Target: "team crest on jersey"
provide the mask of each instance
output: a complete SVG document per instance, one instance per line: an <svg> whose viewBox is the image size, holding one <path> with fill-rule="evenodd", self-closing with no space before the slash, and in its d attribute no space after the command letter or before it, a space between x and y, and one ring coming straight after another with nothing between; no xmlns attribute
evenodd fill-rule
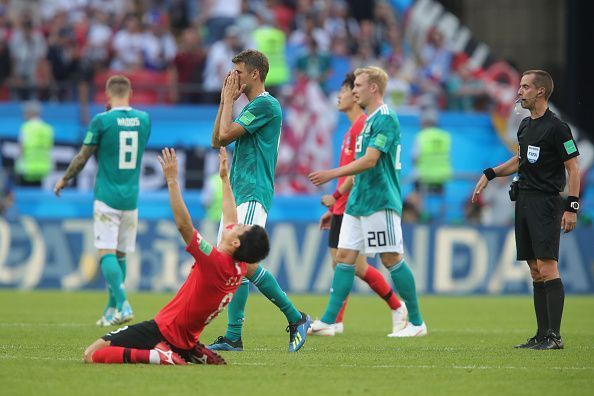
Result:
<svg viewBox="0 0 594 396"><path fill-rule="evenodd" d="M530 163L534 163L538 160L540 151L540 147L528 145L527 154L527 158Z"/></svg>

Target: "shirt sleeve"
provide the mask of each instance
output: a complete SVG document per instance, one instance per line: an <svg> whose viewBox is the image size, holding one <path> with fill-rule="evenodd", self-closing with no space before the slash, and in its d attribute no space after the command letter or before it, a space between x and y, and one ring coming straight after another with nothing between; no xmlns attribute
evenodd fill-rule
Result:
<svg viewBox="0 0 594 396"><path fill-rule="evenodd" d="M552 135L553 139L553 144L562 161L564 162L574 157L576 157L580 154L575 141L573 138L571 131L569 127L566 123L562 123L561 125L554 129Z"/></svg>
<svg viewBox="0 0 594 396"><path fill-rule="evenodd" d="M196 230L194 230L194 233L190 242L186 247L186 251L192 255L197 262L211 255L215 249L209 242L204 239L200 233Z"/></svg>
<svg viewBox="0 0 594 396"><path fill-rule="evenodd" d="M380 120L374 126L371 131L370 142L368 145L368 147L374 148L384 153L387 153L392 145L395 139L397 134L399 134L399 127L389 116L385 116Z"/></svg>
<svg viewBox="0 0 594 396"><path fill-rule="evenodd" d="M262 101L255 103L251 102L235 121L237 123L243 127L248 133L252 134L278 116L266 102Z"/></svg>
<svg viewBox="0 0 594 396"><path fill-rule="evenodd" d="M91 121L88 126L86 135L83 142L84 145L98 145L101 137L101 120L97 114Z"/></svg>

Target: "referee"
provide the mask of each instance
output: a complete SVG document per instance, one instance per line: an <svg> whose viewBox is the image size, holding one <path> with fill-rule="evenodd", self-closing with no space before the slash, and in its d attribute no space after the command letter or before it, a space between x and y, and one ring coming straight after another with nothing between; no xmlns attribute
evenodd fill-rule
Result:
<svg viewBox="0 0 594 396"><path fill-rule="evenodd" d="M497 167L485 169L475 188L472 199L473 203L491 179L500 176L508 176L518 171L519 177L515 210L515 227L517 260L527 260L533 281L533 293L537 327L537 333L526 342L515 347L541 350L562 349L564 344L559 334L564 302L564 288L558 269L560 229L567 233L575 228L579 206L580 175L577 158L579 152L568 125L548 109L548 100L553 90L553 81L548 72L540 70L528 70L522 75L518 96L522 107L530 111L530 116L522 120L517 133L519 148L518 154ZM566 183L565 170L569 177L569 195L564 202L559 194L564 188ZM510 197L514 196L512 187Z"/></svg>

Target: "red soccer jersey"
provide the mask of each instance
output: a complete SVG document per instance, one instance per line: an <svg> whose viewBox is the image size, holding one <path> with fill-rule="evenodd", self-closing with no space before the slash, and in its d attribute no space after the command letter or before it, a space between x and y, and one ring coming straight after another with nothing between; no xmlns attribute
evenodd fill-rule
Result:
<svg viewBox="0 0 594 396"><path fill-rule="evenodd" d="M341 153L339 162L339 166L343 166L351 162L355 159L355 147L357 138L364 126L367 117L366 114L362 114L351 126L344 136L341 148ZM345 211L349 193L347 193L338 199L332 208L332 213L335 215L343 215ZM346 177L340 177L338 180L337 189L345 182Z"/></svg>
<svg viewBox="0 0 594 396"><path fill-rule="evenodd" d="M246 264L242 262L237 262L230 256L218 250L202 238L196 229L191 241L185 249L195 258L195 262L186 280L175 296L166 306L161 309L154 319L160 331L167 341L177 348L188 350L195 346L204 327L222 311L231 300L246 273Z"/></svg>

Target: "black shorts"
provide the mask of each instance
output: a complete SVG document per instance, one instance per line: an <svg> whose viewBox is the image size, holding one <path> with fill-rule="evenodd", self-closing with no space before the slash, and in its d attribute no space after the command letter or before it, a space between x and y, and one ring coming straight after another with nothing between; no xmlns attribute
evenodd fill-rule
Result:
<svg viewBox="0 0 594 396"><path fill-rule="evenodd" d="M333 215L332 217L329 234L328 241L328 247L337 249L338 247L339 238L343 215Z"/></svg>
<svg viewBox="0 0 594 396"><path fill-rule="evenodd" d="M163 341L167 342L173 351L178 353L185 360L189 361L191 351L177 348L167 341L160 332L159 328L154 320L149 320L132 325L122 327L111 332L102 337L103 340L111 342L111 346L149 350L154 348L154 346Z"/></svg>
<svg viewBox="0 0 594 396"><path fill-rule="evenodd" d="M515 231L517 254L517 260L552 259L558 261L559 252L560 232L561 222L563 210L563 200L558 194L554 195L535 192L530 192L520 191L515 208Z"/></svg>

